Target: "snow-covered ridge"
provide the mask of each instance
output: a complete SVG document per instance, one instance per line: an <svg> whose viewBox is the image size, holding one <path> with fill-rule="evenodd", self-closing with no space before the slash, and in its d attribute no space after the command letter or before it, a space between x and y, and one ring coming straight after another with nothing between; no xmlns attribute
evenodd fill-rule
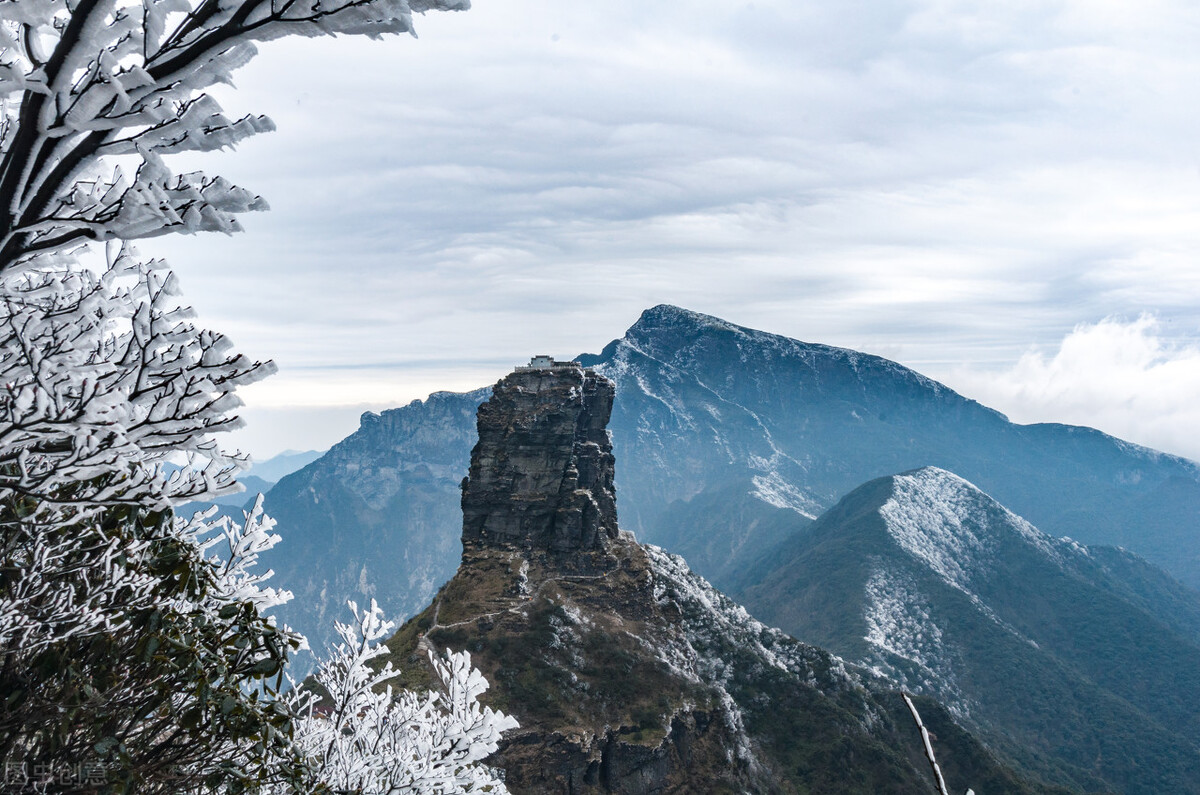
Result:
<svg viewBox="0 0 1200 795"><path fill-rule="evenodd" d="M879 509L890 535L907 552L924 563L950 585L969 594L972 576L987 569L1000 533L1012 532L1051 558L1057 559L1056 545L1050 537L1004 507L966 480L950 472L933 466L893 477L893 496ZM995 516L1003 517L1001 522L992 521Z"/></svg>
<svg viewBox="0 0 1200 795"><path fill-rule="evenodd" d="M968 591L972 571L985 564L990 557L987 518L978 509L977 489L966 481L944 470L932 467L893 477L893 496L879 509L890 535L907 552L924 563L948 583L961 590ZM969 517L974 520L969 524L983 523L978 533L963 521Z"/></svg>
<svg viewBox="0 0 1200 795"><path fill-rule="evenodd" d="M716 317L670 305L659 305L643 313L642 317L627 332L623 341L635 345L639 335L663 326L684 326L699 332L726 332L736 336L745 361L745 349L756 349L771 357L796 359L814 368L821 359L842 362L855 373L873 369L889 371L920 384L936 394L958 394L944 385L900 364L879 356L845 348L818 343L805 342L781 335L740 326ZM681 362L671 361L678 366Z"/></svg>
<svg viewBox="0 0 1200 795"><path fill-rule="evenodd" d="M775 469L768 469L766 474L753 476L752 481L753 489L751 495L775 507L792 510L808 519L815 519L820 512L821 507L814 498L787 481Z"/></svg>
<svg viewBox="0 0 1200 795"><path fill-rule="evenodd" d="M678 325L694 326L700 328L712 328L737 331L741 328L720 318L667 304L661 304L644 311L633 329L642 326Z"/></svg>
<svg viewBox="0 0 1200 795"><path fill-rule="evenodd" d="M641 317L627 332L622 341L637 347L641 341L663 328L678 328L692 333L698 342L714 334L732 335L744 363L756 358L761 369L762 361L789 360L812 369L815 376L825 367L845 367L861 378L870 373L885 373L926 390L937 399L970 403L1006 422L1011 422L1004 414L958 393L948 386L902 364L877 355L831 345L803 341L738 325L716 317L670 305L660 305L645 311ZM1117 451L1152 465L1170 462L1185 469L1192 476L1200 476L1200 463L1113 437L1093 428L1056 423L1014 424L1018 427L1057 427L1073 434L1092 434L1107 439ZM688 343L668 353L660 353L660 357L679 369L689 370L698 345ZM724 398L729 398L721 384L702 382Z"/></svg>
<svg viewBox="0 0 1200 795"><path fill-rule="evenodd" d="M737 325L723 319L670 305L659 305L645 312L639 320L625 335L625 341L632 341L642 332L664 326L684 326L700 331L722 331L731 333L740 339L750 342L764 349L780 353L799 355L816 351L836 353L855 363L861 358L873 359L877 357L844 348L800 341L784 336Z"/></svg>

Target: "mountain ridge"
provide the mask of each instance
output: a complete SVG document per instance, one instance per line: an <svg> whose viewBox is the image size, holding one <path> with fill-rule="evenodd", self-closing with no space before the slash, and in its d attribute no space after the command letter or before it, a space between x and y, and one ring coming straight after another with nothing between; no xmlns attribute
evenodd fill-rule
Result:
<svg viewBox="0 0 1200 795"><path fill-rule="evenodd" d="M764 570L752 575L733 593L765 621L829 649L917 691L938 696L961 719L1022 764L1065 786L1139 793L1200 791L1193 774L1200 747L1193 739L1200 730L1200 638L1190 620L1173 628L1127 598L1128 584L1106 579L1089 549L1073 541L1049 537L958 476L932 467L870 481L847 495L808 530L773 549ZM1144 591L1171 594L1168 577L1152 570ZM1192 616L1200 603L1196 597L1188 607Z"/></svg>
<svg viewBox="0 0 1200 795"><path fill-rule="evenodd" d="M673 307L661 306L647 310L622 338L607 345L602 355L578 357L618 382L618 401L613 420L616 449L627 467L622 497L635 505L689 499L704 489L706 473L693 464L689 487L665 494L644 494L649 472L627 473L648 459L681 460L683 439L696 460L706 446L725 454L713 463L717 479L747 481L747 490L759 499L812 517L865 480L932 464L962 474L1053 535L1127 547L1165 567L1194 587L1200 586L1200 550L1194 540L1200 517L1200 464L1113 438L1093 429L1047 423L1024 426L1009 422L1003 415L893 361L847 349L797 341ZM720 564L676 546L657 517L631 512L631 528L645 539L679 551L721 586L725 578ZM699 406L726 427L710 429L696 410L679 412L680 396L686 394L685 408ZM729 431L741 411L743 427L759 426L759 433ZM1170 487L1166 508L1145 502ZM725 563L730 569L745 562L731 559ZM715 441L699 440L698 428ZM782 492L791 499L771 499Z"/></svg>
<svg viewBox="0 0 1200 795"><path fill-rule="evenodd" d="M777 792L906 793L929 785L918 733L899 694L881 679L764 625L693 572L681 558L639 543L618 528L610 441L603 429L612 407L613 383L587 369L566 367L515 372L499 382L478 412L478 438L462 488L462 564L428 607L387 642L393 660L410 672L430 649L467 648L493 685L485 700L521 721L488 763L503 769L512 790L527 793ZM937 702L925 698L921 707L938 727L946 775L957 790L970 783L1013 793L1048 791L1021 780L950 719Z"/></svg>
<svg viewBox="0 0 1200 795"><path fill-rule="evenodd" d="M1200 544L1196 542L1200 502L1200 480L1192 463L1143 450L1087 429L1012 425L999 414L887 359L843 349L787 340L685 310L657 307L596 356L577 357L618 384L610 428L621 465L616 484L622 525L642 540L684 555L695 570L724 589L765 550L798 533L845 494L867 480L932 464L959 473L1050 534L1123 546L1182 577L1192 588L1200 584ZM361 428L321 458L280 481L264 502L285 540L263 560L297 596L283 618L311 635L318 648L331 636L328 617L339 614L346 598L375 598L398 620L419 609L454 570L459 552L458 487L475 440L474 412L491 387L464 393L439 392L399 408L364 416ZM656 359L638 344L677 364Z"/></svg>

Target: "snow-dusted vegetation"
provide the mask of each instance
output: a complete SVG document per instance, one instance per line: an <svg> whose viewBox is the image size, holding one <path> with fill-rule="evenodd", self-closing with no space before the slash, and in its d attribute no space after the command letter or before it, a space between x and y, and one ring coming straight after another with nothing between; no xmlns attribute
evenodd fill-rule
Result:
<svg viewBox="0 0 1200 795"><path fill-rule="evenodd" d="M338 792L376 793L413 792L506 792L502 777L479 762L496 750L502 732L518 725L513 718L480 705L476 698L489 687L481 673L472 667L468 652L449 653L442 658L429 651L430 660L443 692L394 692L388 682L400 674L389 661L376 671L368 664L388 651L381 643L396 626L383 618L381 609L373 602L370 609L360 613L356 604L349 604L356 620L355 624L336 623L341 640L314 676L327 698L324 702L313 691L295 688L283 698L297 717L294 743L314 767L303 789L315 791L326 786ZM285 786L275 790L281 795L292 790Z"/></svg>
<svg viewBox="0 0 1200 795"><path fill-rule="evenodd" d="M204 88L224 82L255 54L254 43L287 35L411 33L413 11L466 8L461 0L354 0L274 3L257 0L10 0L0 5L0 479L0 756L7 787L44 791L232 792L257 791L455 792L504 787L476 765L512 720L476 704L486 684L464 654L434 661L444 692L421 695L371 690L389 677L366 668L384 626L372 609L321 671L336 708L328 717L303 693L281 694L286 661L305 641L267 615L291 594L265 586L271 572L255 572L256 557L279 541L258 504L239 523L207 513L176 517L172 507L234 491L246 458L221 450L212 433L238 427L236 390L273 372L272 363L247 360L219 333L194 326L165 262L141 259L130 241L177 232L236 231L238 213L267 207L261 198L216 176L171 173L167 158L176 152L219 150L273 126L265 116L228 120Z"/></svg>

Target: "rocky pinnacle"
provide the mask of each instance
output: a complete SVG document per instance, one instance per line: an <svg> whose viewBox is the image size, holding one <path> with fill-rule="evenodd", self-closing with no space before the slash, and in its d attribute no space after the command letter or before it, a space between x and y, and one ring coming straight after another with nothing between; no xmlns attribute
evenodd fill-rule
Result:
<svg viewBox="0 0 1200 795"><path fill-rule="evenodd" d="M469 474L462 484L463 546L513 546L527 550L561 552L601 550L618 535L614 485L614 458L607 428L614 397L614 382L579 366L558 366L543 369L521 368L496 383L491 399L480 406L477 417L479 440L472 452Z"/></svg>

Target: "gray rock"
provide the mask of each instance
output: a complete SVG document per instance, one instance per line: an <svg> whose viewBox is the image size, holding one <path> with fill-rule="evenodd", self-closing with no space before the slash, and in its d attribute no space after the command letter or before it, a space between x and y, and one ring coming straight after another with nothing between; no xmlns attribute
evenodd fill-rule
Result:
<svg viewBox="0 0 1200 795"><path fill-rule="evenodd" d="M612 381L582 367L556 367L552 369L519 369L496 384L490 399L480 407L477 420L479 439L471 454L470 473L462 485L463 543L562 552L599 550L618 535L614 485L614 456L606 426L612 411L614 388Z"/></svg>

